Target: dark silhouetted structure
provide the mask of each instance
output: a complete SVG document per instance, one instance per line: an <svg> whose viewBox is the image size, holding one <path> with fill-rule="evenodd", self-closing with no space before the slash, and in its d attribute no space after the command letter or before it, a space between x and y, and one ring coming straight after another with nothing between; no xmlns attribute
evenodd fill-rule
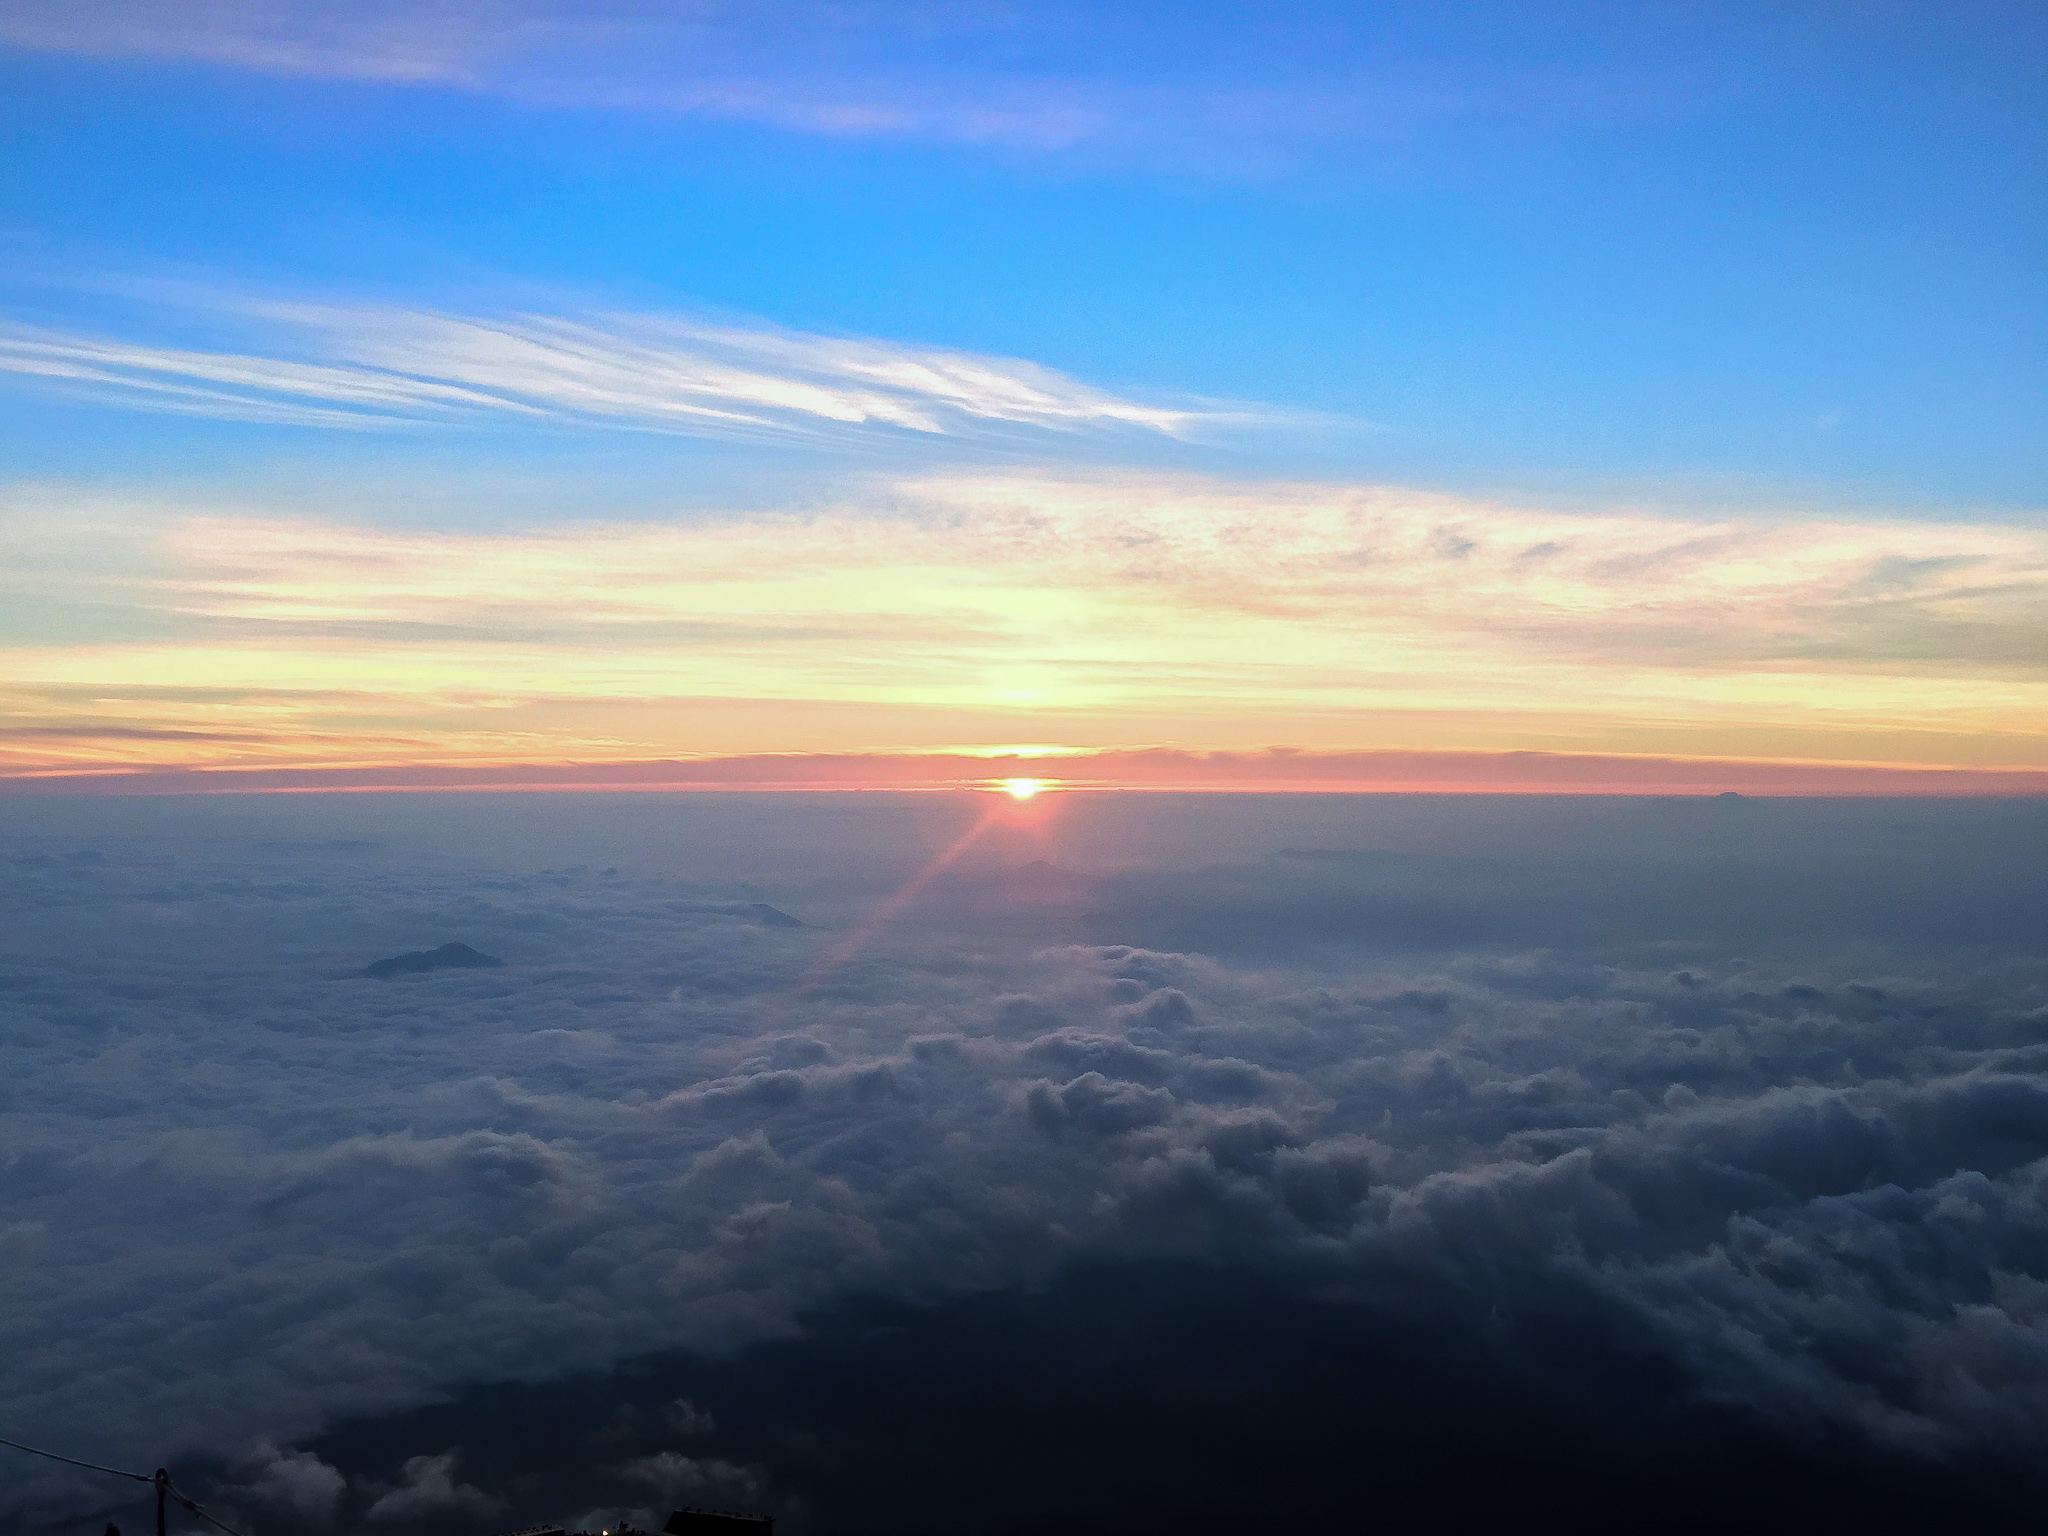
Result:
<svg viewBox="0 0 2048 1536"><path fill-rule="evenodd" d="M773 1536L773 1517L728 1511L686 1508L673 1511L662 1529L666 1536ZM606 1532L567 1532L560 1524L541 1524L506 1533L506 1536L651 1536L628 1525Z"/></svg>
<svg viewBox="0 0 2048 1536"><path fill-rule="evenodd" d="M772 1536L773 1522L772 1517L688 1508L673 1511L662 1529L667 1536Z"/></svg>

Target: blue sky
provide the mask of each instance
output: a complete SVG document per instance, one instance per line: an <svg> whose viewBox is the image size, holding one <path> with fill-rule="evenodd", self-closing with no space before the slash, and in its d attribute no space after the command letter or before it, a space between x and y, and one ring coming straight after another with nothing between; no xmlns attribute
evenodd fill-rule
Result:
<svg viewBox="0 0 2048 1536"><path fill-rule="evenodd" d="M134 322L80 275L442 305L480 293L753 318L780 326L1025 358L1121 391L1258 402L1331 418L1238 434L1195 457L1224 473L1312 472L1533 495L2014 513L2040 504L2042 16L2031 6L1412 7L783 7L583 9L580 32L543 7L304 8L229 5L180 14L113 4L81 23L54 6L0 8L5 136L23 149L0 165L0 221L12 314L96 333ZM338 447L317 432L140 421L9 381L2 449L32 475L152 474L342 456L349 472L468 460L476 440Z"/></svg>

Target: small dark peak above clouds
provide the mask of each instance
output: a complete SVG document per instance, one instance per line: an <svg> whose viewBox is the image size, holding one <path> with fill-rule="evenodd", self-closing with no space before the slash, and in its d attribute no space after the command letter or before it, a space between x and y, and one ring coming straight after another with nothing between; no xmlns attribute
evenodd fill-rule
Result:
<svg viewBox="0 0 2048 1536"><path fill-rule="evenodd" d="M766 927L783 928L804 928L810 926L801 920L766 903L754 902L732 909L732 915L748 917Z"/></svg>
<svg viewBox="0 0 2048 1536"><path fill-rule="evenodd" d="M1355 865L1388 864L1398 862L1399 856L1390 850L1362 848L1310 848L1284 847L1275 851L1272 857L1277 860L1289 860L1336 865Z"/></svg>
<svg viewBox="0 0 2048 1536"><path fill-rule="evenodd" d="M464 943L450 942L433 949L409 952L380 959L364 967L360 974L379 980L446 969L491 968L501 967L504 963L500 958L483 953Z"/></svg>
<svg viewBox="0 0 2048 1536"><path fill-rule="evenodd" d="M691 901L671 909L695 921L728 919L769 928L788 929L809 929L812 925L780 909L763 902L718 902Z"/></svg>
<svg viewBox="0 0 2048 1536"><path fill-rule="evenodd" d="M1747 799L1748 797L1739 792L1731 790L1721 792L1713 798L1722 801L1742 801Z"/></svg>

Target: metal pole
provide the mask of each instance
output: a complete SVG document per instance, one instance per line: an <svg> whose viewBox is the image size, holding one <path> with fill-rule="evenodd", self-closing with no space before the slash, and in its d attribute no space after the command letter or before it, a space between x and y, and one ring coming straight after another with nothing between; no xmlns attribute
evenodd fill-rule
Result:
<svg viewBox="0 0 2048 1536"><path fill-rule="evenodd" d="M156 1489L156 1536L167 1536L166 1525L166 1499L169 1482L169 1475L166 1469L159 1467L152 1478Z"/></svg>

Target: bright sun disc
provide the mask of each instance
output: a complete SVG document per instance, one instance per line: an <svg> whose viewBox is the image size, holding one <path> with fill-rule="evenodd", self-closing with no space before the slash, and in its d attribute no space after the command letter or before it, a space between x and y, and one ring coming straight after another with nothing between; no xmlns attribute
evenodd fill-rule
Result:
<svg viewBox="0 0 2048 1536"><path fill-rule="evenodd" d="M1022 801L1031 799L1045 787L1045 781L1037 778L1008 778L997 781L998 787L1014 799Z"/></svg>

